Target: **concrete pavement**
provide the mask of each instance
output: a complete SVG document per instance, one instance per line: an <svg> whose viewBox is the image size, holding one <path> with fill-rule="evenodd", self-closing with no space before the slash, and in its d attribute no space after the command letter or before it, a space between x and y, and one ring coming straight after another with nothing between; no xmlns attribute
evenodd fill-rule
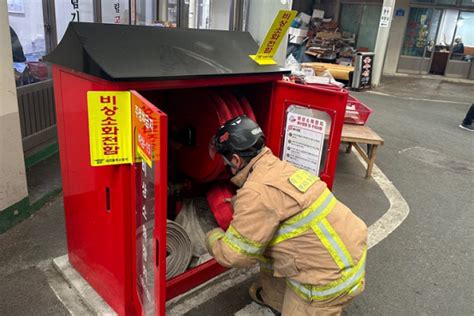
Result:
<svg viewBox="0 0 474 316"><path fill-rule="evenodd" d="M385 145L379 149L376 164L399 191L410 207L410 214L396 230L369 251L367 269L367 290L352 303L346 313L352 315L474 315L472 272L474 268L474 229L472 199L474 195L474 134L457 128L474 97L472 88L454 86L449 89L449 84L425 83L402 91L403 82L398 82L399 89L391 90L383 87L377 91L385 94L359 93L355 95L375 110L368 124L385 139ZM58 198L35 214L0 237L0 315L60 315L69 313L53 290L50 282L62 282L52 271L51 259L66 253L62 199ZM355 155L340 154L334 191L337 197L349 206L370 225L376 222L391 205L375 180L365 180L363 168ZM256 314L247 295L247 288L252 278L215 293L209 301L203 301L187 311L186 315L229 315L251 311ZM78 315L83 306L78 302L75 310ZM454 96L444 91L459 91ZM422 101L430 97L434 101ZM75 293L66 293L67 298Z"/></svg>
<svg viewBox="0 0 474 316"><path fill-rule="evenodd" d="M470 104L441 103L437 101L423 102L366 94L357 96L375 109L374 115L370 120L370 124L386 141L384 149L379 152L378 165L393 182L410 205L410 215L396 231L369 252L367 291L349 310L355 315L371 314L422 315L470 315L474 314L472 274L474 270L474 249L471 242L474 236L472 197L474 196L474 134L457 128ZM466 97L472 89L464 91Z"/></svg>

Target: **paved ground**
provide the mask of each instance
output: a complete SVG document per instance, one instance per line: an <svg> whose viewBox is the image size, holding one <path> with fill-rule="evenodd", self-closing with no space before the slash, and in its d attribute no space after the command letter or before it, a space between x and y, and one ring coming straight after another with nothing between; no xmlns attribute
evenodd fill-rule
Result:
<svg viewBox="0 0 474 316"><path fill-rule="evenodd" d="M437 85L436 81L433 85L421 84L421 88L390 91L384 88L377 91L394 96L361 93L356 95L375 110L368 123L384 138L386 143L379 151L377 164L398 189L410 206L410 215L393 233L369 251L367 270L367 291L356 299L346 313L351 315L474 315L474 289L472 273L474 269L474 228L472 198L474 194L474 135L457 127L467 110L469 100L474 100L472 85L459 92L462 97L443 98L444 92L460 88L455 85ZM68 313L49 285L59 281L51 269L51 259L66 253L62 198L58 198L27 220L0 236L0 315L60 315ZM370 225L376 221L389 208L389 203L374 180L364 180L362 167L354 155L340 154L334 193ZM231 315L243 309L249 310L250 301L246 293L250 280L225 290L209 301L198 305L188 311L187 315ZM431 96L434 101L419 101ZM404 83L395 83L402 87Z"/></svg>
<svg viewBox="0 0 474 316"><path fill-rule="evenodd" d="M62 198L59 197L31 217L0 236L0 315L67 315L68 313L49 286L48 277L52 271L51 259L64 254L66 251L65 230L64 226Z"/></svg>
<svg viewBox="0 0 474 316"><path fill-rule="evenodd" d="M376 92L405 98L409 98L413 100L422 99L442 101L466 103L474 103L474 82L467 83L467 80L459 80L463 82L454 83L446 80L457 80L455 79L447 79L441 76L436 76L432 75L429 77L439 77L439 79L429 80L431 79L420 79L421 76L404 76L399 75L395 76L385 76L382 81Z"/></svg>
<svg viewBox="0 0 474 316"><path fill-rule="evenodd" d="M385 138L386 146L379 152L378 165L393 182L410 205L410 214L406 221L391 235L369 252L368 271L368 287L366 292L349 310L355 315L380 315L384 314L411 315L470 315L474 314L472 272L474 268L474 248L471 241L474 237L474 224L472 220L474 188L474 135L457 127L468 109L468 104L451 104L434 101L428 102L413 101L367 94L362 94L360 98L375 109L370 125ZM473 89L466 91L472 93Z"/></svg>

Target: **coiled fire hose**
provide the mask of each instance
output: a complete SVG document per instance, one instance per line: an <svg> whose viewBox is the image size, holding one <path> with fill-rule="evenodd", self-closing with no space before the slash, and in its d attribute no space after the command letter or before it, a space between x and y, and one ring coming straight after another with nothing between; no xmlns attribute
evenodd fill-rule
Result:
<svg viewBox="0 0 474 316"><path fill-rule="evenodd" d="M172 277L182 273L186 271L190 263L192 256L192 246L191 241L188 235L182 226L174 221L168 220L167 223L167 236L166 249L167 253L166 262L166 278L168 279Z"/></svg>

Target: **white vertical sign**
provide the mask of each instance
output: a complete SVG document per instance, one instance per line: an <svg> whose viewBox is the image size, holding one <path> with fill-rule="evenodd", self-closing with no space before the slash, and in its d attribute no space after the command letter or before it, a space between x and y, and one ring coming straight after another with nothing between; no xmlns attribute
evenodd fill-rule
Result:
<svg viewBox="0 0 474 316"><path fill-rule="evenodd" d="M389 6L383 6L380 19L380 27L385 27L385 28L389 27L390 23L391 15L391 7Z"/></svg>
<svg viewBox="0 0 474 316"><path fill-rule="evenodd" d="M69 22L94 22L93 5L93 0L55 0L54 2L56 18L57 38L59 42L62 38L68 26ZM36 0L31 2L37 2Z"/></svg>

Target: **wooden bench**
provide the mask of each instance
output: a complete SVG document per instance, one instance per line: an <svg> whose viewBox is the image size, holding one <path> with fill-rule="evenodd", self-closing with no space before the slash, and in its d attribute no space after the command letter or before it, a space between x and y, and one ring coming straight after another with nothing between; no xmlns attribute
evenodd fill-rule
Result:
<svg viewBox="0 0 474 316"><path fill-rule="evenodd" d="M373 131L370 127L361 125L344 124L341 139L341 143L347 143L348 145L346 153L350 153L353 146L357 150L362 157L367 163L366 179L371 177L373 165L376 159L377 149L379 145L383 145L384 141L378 134ZM362 148L360 144L367 144L367 152Z"/></svg>

